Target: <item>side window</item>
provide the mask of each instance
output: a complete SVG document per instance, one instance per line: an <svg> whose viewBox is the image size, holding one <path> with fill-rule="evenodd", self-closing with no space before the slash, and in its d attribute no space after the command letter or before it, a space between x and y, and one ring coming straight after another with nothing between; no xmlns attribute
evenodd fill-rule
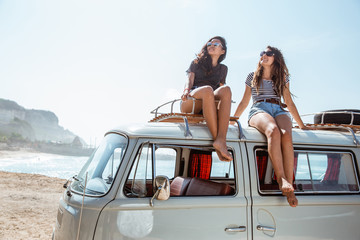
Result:
<svg viewBox="0 0 360 240"><path fill-rule="evenodd" d="M341 193L352 192L359 192L359 184L354 165L353 155L351 153L339 152L299 151L294 151L294 182L295 192L299 193L303 192L314 193L322 193L337 192ZM258 174L258 179L260 191L263 193L278 191L278 187L275 174L269 157L267 151L263 149L258 149L255 151Z"/></svg>
<svg viewBox="0 0 360 240"><path fill-rule="evenodd" d="M132 197L144 197L148 195L149 189L149 180L152 181L152 145L147 143L142 145L136 157L136 160L129 175L127 183L125 187L125 192L127 196Z"/></svg>
<svg viewBox="0 0 360 240"><path fill-rule="evenodd" d="M212 152L212 162L210 178L219 178L217 177L224 178L234 178L234 168L233 161L231 162L227 162L221 161L216 153L217 152Z"/></svg>
<svg viewBox="0 0 360 240"><path fill-rule="evenodd" d="M299 152L297 160L295 171L295 180L298 191L303 192L311 191L330 192L334 191L339 192L355 192L359 191L359 187L354 166L352 155L349 153L330 153L308 152Z"/></svg>
<svg viewBox="0 0 360 240"><path fill-rule="evenodd" d="M156 176L163 175L167 176L170 181L170 196L215 196L234 195L236 191L234 168L234 162L226 162L220 161L215 151L208 147L201 148L182 145L157 144L145 143L138 150L123 190L124 194L128 197L152 197L154 193L153 185L153 181Z"/></svg>
<svg viewBox="0 0 360 240"><path fill-rule="evenodd" d="M153 144L146 143L141 146L139 150L124 188L124 193L129 197L145 197L153 195L153 188L152 186L154 177L160 175L165 175L170 179L174 178L177 155L177 151L172 148L163 147L159 147Z"/></svg>
<svg viewBox="0 0 360 240"><path fill-rule="evenodd" d="M157 148L155 152L155 157L156 161L155 168L155 172L156 176L160 175L164 175L168 177L170 179L174 178L177 155L177 151L175 149L171 148Z"/></svg>

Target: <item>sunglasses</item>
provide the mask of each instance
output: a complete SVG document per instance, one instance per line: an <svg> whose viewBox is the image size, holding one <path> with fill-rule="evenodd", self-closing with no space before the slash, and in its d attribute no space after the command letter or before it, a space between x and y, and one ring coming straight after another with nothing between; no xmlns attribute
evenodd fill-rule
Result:
<svg viewBox="0 0 360 240"><path fill-rule="evenodd" d="M272 51L262 51L260 54L261 57L265 54L270 57L270 56L274 56L276 54Z"/></svg>
<svg viewBox="0 0 360 240"><path fill-rule="evenodd" d="M212 46L212 45L216 47L220 46L223 47L221 43L216 42L212 43L213 42L209 42L205 45L207 45L207 47Z"/></svg>

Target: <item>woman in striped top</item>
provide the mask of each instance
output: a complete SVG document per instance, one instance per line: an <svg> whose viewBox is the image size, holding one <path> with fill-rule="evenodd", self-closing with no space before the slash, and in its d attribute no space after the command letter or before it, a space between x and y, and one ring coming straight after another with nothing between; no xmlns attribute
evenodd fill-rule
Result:
<svg viewBox="0 0 360 240"><path fill-rule="evenodd" d="M299 204L294 192L293 184L294 154L292 139L292 122L289 113L283 108L287 108L301 129L307 129L301 119L297 109L292 99L292 95L289 89L289 73L282 54L280 50L274 47L268 46L265 51L261 52L259 62L256 71L249 74L246 80L246 86L244 95L234 115L239 117L248 105L252 95L253 103L249 115L249 125L256 128L261 132L266 135L268 144L268 150L277 178L279 188L286 197L290 206L295 207ZM281 103L281 98L285 100L285 104Z"/></svg>

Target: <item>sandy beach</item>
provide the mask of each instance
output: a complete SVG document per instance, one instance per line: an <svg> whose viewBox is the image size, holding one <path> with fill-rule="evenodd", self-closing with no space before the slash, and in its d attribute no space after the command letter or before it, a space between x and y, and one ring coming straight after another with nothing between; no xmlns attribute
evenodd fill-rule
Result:
<svg viewBox="0 0 360 240"><path fill-rule="evenodd" d="M64 179L54 178L36 174L13 173L0 171L0 231L0 240L6 240L29 239L51 239L52 230L55 225L58 203L63 191Z"/></svg>

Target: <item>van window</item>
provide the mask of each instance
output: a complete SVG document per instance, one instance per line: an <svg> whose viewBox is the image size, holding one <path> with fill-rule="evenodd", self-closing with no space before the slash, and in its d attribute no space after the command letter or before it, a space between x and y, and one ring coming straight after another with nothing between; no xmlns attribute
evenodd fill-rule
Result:
<svg viewBox="0 0 360 240"><path fill-rule="evenodd" d="M175 168L177 153L175 149L169 148L159 148L155 150L155 155L156 163L155 165L156 169L155 171L156 175L164 175L171 179L174 178L175 172Z"/></svg>
<svg viewBox="0 0 360 240"><path fill-rule="evenodd" d="M76 180L72 182L71 187L72 191L76 192L83 193L86 185L86 194L96 196L103 195L108 192L114 181L114 179L124 156L128 141L127 138L121 135L112 133L114 134L107 134L97 149L85 164L79 173L76 177ZM87 176L87 183L84 182Z"/></svg>
<svg viewBox="0 0 360 240"><path fill-rule="evenodd" d="M136 161L132 169L130 174L129 179L131 182L131 190L130 192L133 197L145 197L147 194L149 185L147 183L149 179L150 181L153 177L152 172L152 152L153 150L152 145L148 144L143 144L139 150L139 152L137 155Z"/></svg>
<svg viewBox="0 0 360 240"><path fill-rule="evenodd" d="M230 178L234 178L234 167L233 162L234 161L230 162L221 161L216 153L217 152L212 152L212 163L211 174L211 178L221 177Z"/></svg>
<svg viewBox="0 0 360 240"><path fill-rule="evenodd" d="M294 155L294 184L295 192L300 193L355 193L359 192L359 186L358 177L355 170L353 155L348 152L337 152L313 151L295 150ZM279 192L275 174L269 157L267 151L263 149L258 149L255 151L256 155L256 161L258 172L258 180L260 192L267 193Z"/></svg>
<svg viewBox="0 0 360 240"><path fill-rule="evenodd" d="M180 145L167 145L144 143L138 151L136 158L133 164L125 185L124 190L125 195L129 197L150 197L154 195L153 182L155 176L164 175L168 177L171 183L172 196L183 196L190 195L194 196L213 195L231 195L235 193L234 162L223 162L219 160L217 154L213 149L207 148L203 149ZM187 185L179 188L178 183ZM175 192L175 189L180 189L182 192ZM211 189L206 191L207 186ZM212 189L218 189L215 191Z"/></svg>

